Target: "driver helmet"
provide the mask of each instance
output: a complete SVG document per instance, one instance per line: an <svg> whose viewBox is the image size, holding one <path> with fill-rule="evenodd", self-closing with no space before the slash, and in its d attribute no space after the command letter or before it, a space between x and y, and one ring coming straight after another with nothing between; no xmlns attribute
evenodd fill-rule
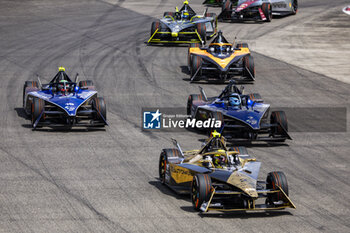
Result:
<svg viewBox="0 0 350 233"><path fill-rule="evenodd" d="M233 96L229 97L229 102L230 106L240 106L241 102L239 98L236 96Z"/></svg>
<svg viewBox="0 0 350 233"><path fill-rule="evenodd" d="M213 159L213 163L215 167L221 168L225 165L226 161L226 159L224 155L220 154L214 154ZM218 152L225 152L222 150L218 150Z"/></svg>
<svg viewBox="0 0 350 233"><path fill-rule="evenodd" d="M69 81L65 80L60 80L59 83L60 84L59 87L59 92L60 90L63 94L64 93L68 91L68 84L65 84Z"/></svg>
<svg viewBox="0 0 350 233"><path fill-rule="evenodd" d="M185 10L187 9L183 10L181 16L183 20L188 20L189 18L189 14L187 10Z"/></svg>

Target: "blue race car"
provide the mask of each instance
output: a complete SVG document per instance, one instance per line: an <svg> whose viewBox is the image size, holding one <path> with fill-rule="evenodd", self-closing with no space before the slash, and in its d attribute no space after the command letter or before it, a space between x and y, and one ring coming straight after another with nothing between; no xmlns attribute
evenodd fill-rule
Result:
<svg viewBox="0 0 350 233"><path fill-rule="evenodd" d="M26 114L31 117L33 129L34 128L45 126L56 127L64 126L68 127L77 126L83 126L87 127L91 126L98 127L103 127L108 124L106 119L106 105L103 97L98 97L92 82L91 80L81 81L78 84L78 75L77 73L74 83L66 73L64 67L59 67L59 71L48 84L41 84L40 79L38 81L26 81L23 90L23 107Z"/></svg>
<svg viewBox="0 0 350 233"><path fill-rule="evenodd" d="M256 93L245 95L243 87L239 88L232 81L222 92L218 97L214 97L208 98L202 88L200 88L201 94L193 94L188 97L187 108L187 115L188 115L197 120L202 120L213 119L221 121L222 124L220 129L214 128L210 129L210 131L217 130L221 132L226 139L237 141L266 141L283 142L287 139L291 139L288 133L288 124L286 115L284 111L273 111L268 119L270 107L270 105L263 103L263 99L261 98L260 94Z"/></svg>

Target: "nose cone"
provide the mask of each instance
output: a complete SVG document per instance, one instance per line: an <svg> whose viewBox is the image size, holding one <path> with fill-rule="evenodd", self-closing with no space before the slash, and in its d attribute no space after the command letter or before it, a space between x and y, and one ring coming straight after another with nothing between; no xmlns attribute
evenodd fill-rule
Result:
<svg viewBox="0 0 350 233"><path fill-rule="evenodd" d="M237 172L233 172L226 182L240 189L245 193L251 197L253 198L257 198L258 196L258 194L256 190L256 180L246 175L245 175L241 172L235 171Z"/></svg>

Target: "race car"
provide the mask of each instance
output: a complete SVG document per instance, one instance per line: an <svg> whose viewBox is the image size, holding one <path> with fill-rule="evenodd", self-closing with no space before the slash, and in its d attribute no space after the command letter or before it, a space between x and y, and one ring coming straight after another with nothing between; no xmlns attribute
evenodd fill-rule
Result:
<svg viewBox="0 0 350 233"><path fill-rule="evenodd" d="M250 53L247 43L241 43L233 44L228 42L223 36L221 31L219 31L217 36L213 40L208 47L202 46L202 47L198 44L191 44L188 50L188 70L190 71L191 79L190 77L191 82L201 80L203 77L207 79L217 79L221 81L229 80L235 76L240 75L240 80L249 81L255 81L255 71L254 60Z"/></svg>
<svg viewBox="0 0 350 233"><path fill-rule="evenodd" d="M177 141L173 139L175 148L165 149L161 151L159 162L159 177L161 182L169 187L177 193L182 194L190 193L193 207L196 211L207 212L211 210L220 211L246 211L269 210L278 210L288 208L296 208L288 195L289 193L287 179L284 173L280 171L269 172L265 181L258 180L261 163L249 155L245 147L227 147L225 140L219 133L215 132L199 150L183 151Z"/></svg>
<svg viewBox="0 0 350 233"><path fill-rule="evenodd" d="M84 126L88 127L92 126L97 127L102 127L108 125L106 115L106 105L103 97L98 96L91 80L81 81L78 84L78 75L77 73L74 83L69 77L65 71L65 67L59 67L59 71L48 84L42 84L38 77L38 81L26 81L23 88L23 107L26 114L31 117L31 122L34 129L38 127L46 126L55 127L66 126L64 127L80 126Z"/></svg>
<svg viewBox="0 0 350 233"><path fill-rule="evenodd" d="M263 21L270 22L272 19L272 15L279 15L283 16L285 15L296 14L298 9L298 0L240 0L236 1L228 0L224 0L222 6L222 11L218 17L221 20L229 20L233 21L238 20L244 20Z"/></svg>
<svg viewBox="0 0 350 233"><path fill-rule="evenodd" d="M188 1L185 1L184 4L180 10L176 7L176 12L165 12L163 18L152 23L151 32L151 36L147 42L149 44L154 43L158 43L162 44L169 43L179 44L188 43L198 43L205 44L207 39L211 38L216 35L217 31L217 17L215 13L207 13L207 9L203 15L197 15L193 9L189 6Z"/></svg>
<svg viewBox="0 0 350 233"><path fill-rule="evenodd" d="M244 94L244 87L238 88L235 84L235 82L231 82L222 92L219 96L208 98L202 88L200 88L200 94L192 94L188 97L187 106L187 115L191 116L192 119L200 120L215 119L215 121L221 121L221 127L209 129L209 131L217 130L223 134L228 140L237 141L258 141L283 142L288 139L292 139L288 133L288 124L287 117L284 111L272 111L269 117L270 105L265 103L259 93Z"/></svg>

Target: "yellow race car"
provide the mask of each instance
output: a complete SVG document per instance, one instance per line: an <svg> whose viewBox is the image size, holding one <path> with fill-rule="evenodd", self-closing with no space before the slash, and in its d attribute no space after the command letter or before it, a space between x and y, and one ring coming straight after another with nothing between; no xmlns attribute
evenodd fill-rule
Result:
<svg viewBox="0 0 350 233"><path fill-rule="evenodd" d="M191 44L188 51L188 66L191 76L191 82L200 80L204 77L207 79L217 79L221 81L229 80L235 76L239 75L238 80L251 81L255 81L255 71L254 60L251 54L247 43L229 43L223 36L220 30L217 35L208 47L201 47L200 44Z"/></svg>
<svg viewBox="0 0 350 233"><path fill-rule="evenodd" d="M286 177L283 172L279 171L271 172L267 175L266 181L260 181L258 178L261 163L249 155L244 147L238 147L228 148L223 137L215 131L203 146L199 150L183 151L177 142L173 138L173 142L176 148L163 149L160 155L159 166L159 174L161 182L165 184L178 193L190 193L194 209L198 211L206 212L210 210L225 211L274 210L289 208L296 208L288 196L288 185Z"/></svg>

